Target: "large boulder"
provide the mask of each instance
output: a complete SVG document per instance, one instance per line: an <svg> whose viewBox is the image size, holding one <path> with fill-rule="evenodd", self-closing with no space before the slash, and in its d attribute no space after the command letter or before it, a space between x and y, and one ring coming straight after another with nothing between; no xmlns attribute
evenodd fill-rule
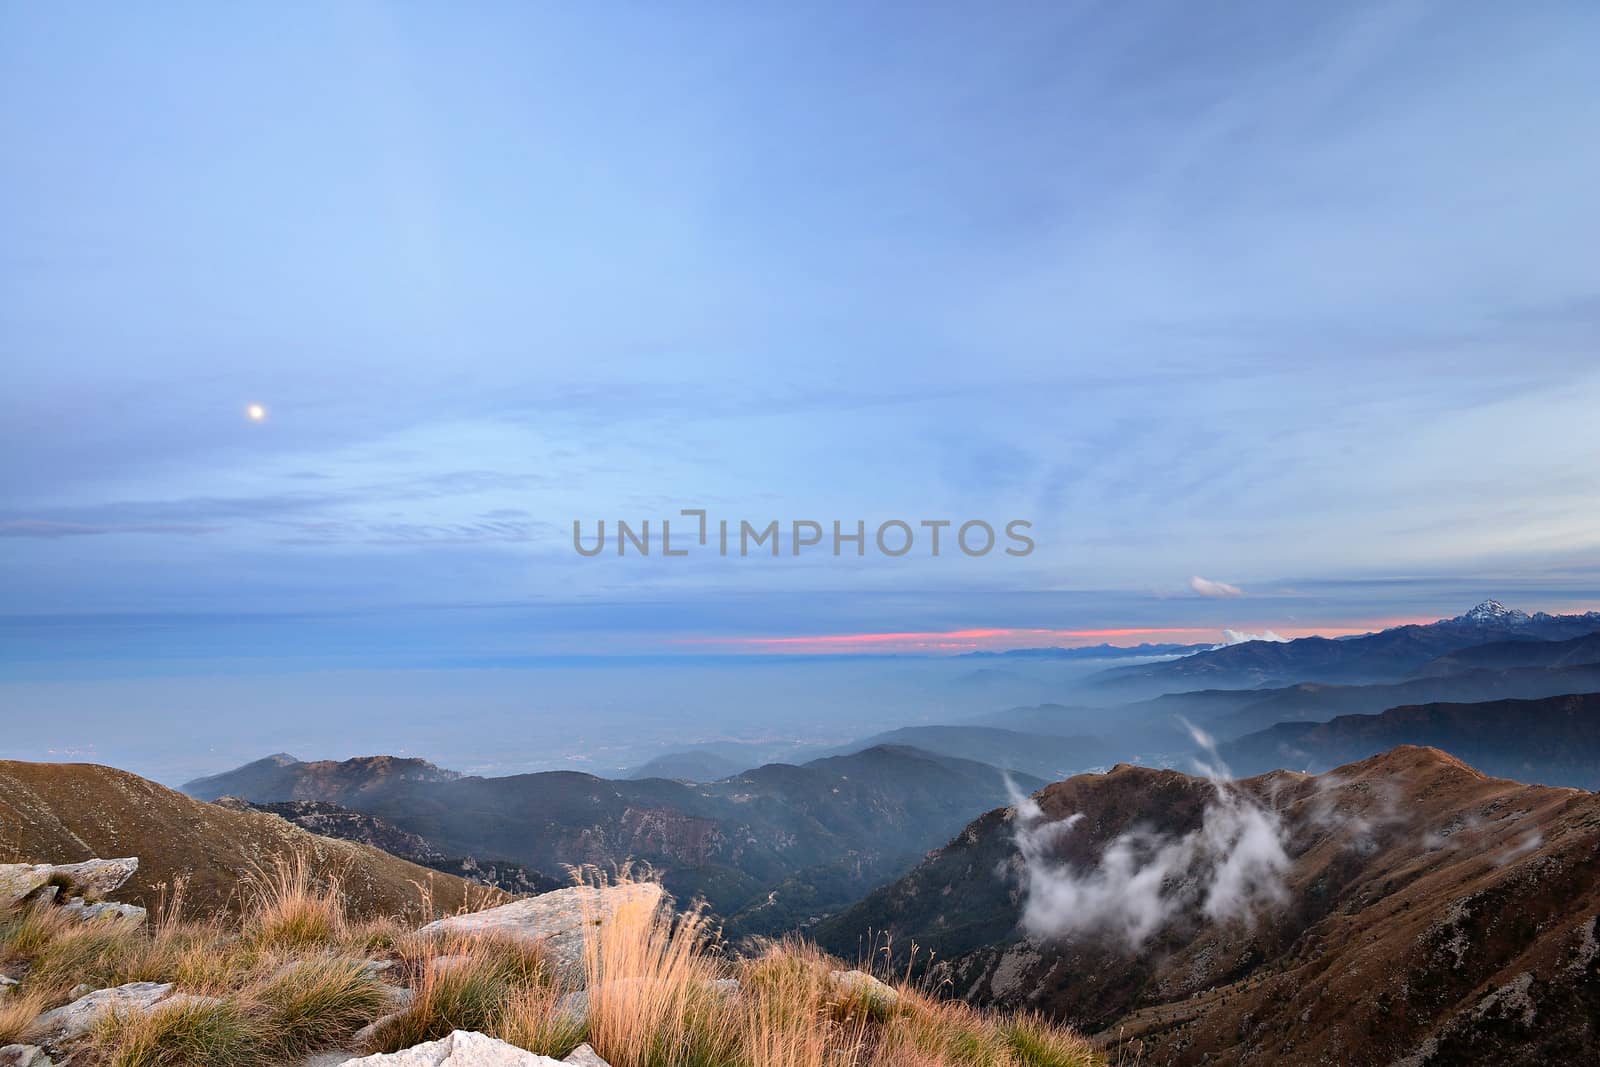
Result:
<svg viewBox="0 0 1600 1067"><path fill-rule="evenodd" d="M66 883L79 897L102 898L123 885L138 870L139 860L135 857L114 859L96 859L70 864L0 864L0 911L14 907L49 883Z"/></svg>
<svg viewBox="0 0 1600 1067"><path fill-rule="evenodd" d="M474 1031L455 1031L447 1037L393 1053L371 1055L345 1061L344 1067L561 1067L561 1061L533 1053Z"/></svg>
<svg viewBox="0 0 1600 1067"><path fill-rule="evenodd" d="M106 1012L131 1013L148 1011L172 993L173 983L133 982L112 988L96 990L79 997L68 1004L44 1013L35 1022L35 1028L54 1042L82 1036L91 1030L100 1016Z"/></svg>
<svg viewBox="0 0 1600 1067"><path fill-rule="evenodd" d="M585 934L613 920L622 908L644 908L652 911L665 905L666 895L659 883L639 882L598 887L577 886L523 899L482 911L453 916L423 926L422 934L490 934L505 935L542 944L554 969L568 977L583 973Z"/></svg>

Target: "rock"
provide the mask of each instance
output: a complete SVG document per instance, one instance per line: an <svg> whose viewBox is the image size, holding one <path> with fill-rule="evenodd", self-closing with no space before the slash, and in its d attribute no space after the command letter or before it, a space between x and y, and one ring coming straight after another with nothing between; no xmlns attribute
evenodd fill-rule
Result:
<svg viewBox="0 0 1600 1067"><path fill-rule="evenodd" d="M409 987L380 984L395 1011L403 1011L411 1005L415 998L415 990Z"/></svg>
<svg viewBox="0 0 1600 1067"><path fill-rule="evenodd" d="M171 1008L194 1007L213 1007L223 1003L221 998L195 994L179 993L174 993L160 1000L155 1006L164 1011Z"/></svg>
<svg viewBox="0 0 1600 1067"><path fill-rule="evenodd" d="M0 1047L0 1067L55 1067L54 1061L38 1046L15 1044Z"/></svg>
<svg viewBox="0 0 1600 1067"><path fill-rule="evenodd" d="M296 1063L293 1067L340 1067L358 1058L358 1054L347 1052L325 1052L312 1055Z"/></svg>
<svg viewBox="0 0 1600 1067"><path fill-rule="evenodd" d="M74 864L0 864L0 910L11 909L52 881L66 881L82 896L103 897L121 886L138 870L138 858L129 857L120 859L94 859Z"/></svg>
<svg viewBox="0 0 1600 1067"><path fill-rule="evenodd" d="M17 980L5 975L0 975L0 1001L3 1001L8 995L12 993L19 984Z"/></svg>
<svg viewBox="0 0 1600 1067"><path fill-rule="evenodd" d="M350 1043L364 1047L371 1044L384 1029L398 1020L404 1013L406 1008L400 1007L381 1016L360 1029L351 1037Z"/></svg>
<svg viewBox="0 0 1600 1067"><path fill-rule="evenodd" d="M523 899L483 911L448 917L422 927L421 933L498 933L544 944L554 969L565 978L581 974L584 966L584 930L608 922L624 907L654 909L663 906L667 896L660 885L653 883L627 883L602 887L577 886Z"/></svg>
<svg viewBox="0 0 1600 1067"><path fill-rule="evenodd" d="M69 1039L89 1033L101 1013L106 1011L129 1012L146 1012L170 994L173 987L171 983L136 982L108 989L95 990L77 998L68 1004L45 1013L35 1021L35 1026L55 1040Z"/></svg>
<svg viewBox="0 0 1600 1067"><path fill-rule="evenodd" d="M586 988L570 992L562 996L557 1003L554 1014L558 1019L579 1027L586 1026L589 1012L589 992Z"/></svg>
<svg viewBox="0 0 1600 1067"><path fill-rule="evenodd" d="M117 859L94 859L74 864L56 865L53 870L54 875L66 877L81 895L88 897L105 897L126 883L138 869L139 861L135 856Z"/></svg>
<svg viewBox="0 0 1600 1067"><path fill-rule="evenodd" d="M368 959L363 962L361 970L362 977L375 978L394 967L396 962L392 960L378 960Z"/></svg>
<svg viewBox="0 0 1600 1067"><path fill-rule="evenodd" d="M580 1067L612 1067L609 1063L600 1057L589 1044L585 1043L580 1045L564 1058L563 1063Z"/></svg>
<svg viewBox="0 0 1600 1067"><path fill-rule="evenodd" d="M399 1052L367 1056L345 1061L345 1067L561 1067L561 1061L535 1054L479 1033L470 1031L456 1031L443 1039L418 1045Z"/></svg>
<svg viewBox="0 0 1600 1067"><path fill-rule="evenodd" d="M842 987L850 993L862 992L871 1006L880 1010L894 1006L900 1000L898 991L869 974L858 970L832 970L829 975L836 986Z"/></svg>
<svg viewBox="0 0 1600 1067"><path fill-rule="evenodd" d="M0 865L0 910L7 910L17 905L25 898L48 882L50 875L49 865L34 865L14 863Z"/></svg>
<svg viewBox="0 0 1600 1067"><path fill-rule="evenodd" d="M125 921L135 923L143 923L148 915L146 909L132 904L105 901L87 904L82 897L74 897L62 906L63 911L76 916L86 921Z"/></svg>

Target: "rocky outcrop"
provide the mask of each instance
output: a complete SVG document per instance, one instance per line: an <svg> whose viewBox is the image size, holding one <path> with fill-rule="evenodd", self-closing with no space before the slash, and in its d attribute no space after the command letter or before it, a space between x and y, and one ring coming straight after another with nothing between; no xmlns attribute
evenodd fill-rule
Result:
<svg viewBox="0 0 1600 1067"><path fill-rule="evenodd" d="M585 934L612 921L623 908L645 908L654 910L663 906L668 898L659 884L643 882L603 886L576 886L478 912L452 916L423 926L421 934L461 934L492 933L540 943L557 972L572 978L583 971Z"/></svg>
<svg viewBox="0 0 1600 1067"><path fill-rule="evenodd" d="M53 1043L86 1035L104 1012L130 1013L147 1012L172 994L173 983L134 982L111 988L90 992L65 1005L44 1013L35 1021L35 1029Z"/></svg>
<svg viewBox="0 0 1600 1067"><path fill-rule="evenodd" d="M140 863L135 857L117 859L95 859L71 864L0 864L0 910L10 909L39 894L40 890L59 890L64 887L81 898L97 901L119 888L135 874Z"/></svg>
<svg viewBox="0 0 1600 1067"><path fill-rule="evenodd" d="M0 1067L56 1067L55 1061L41 1047L30 1045L12 1044L0 1048Z"/></svg>
<svg viewBox="0 0 1600 1067"><path fill-rule="evenodd" d="M394 1053L377 1054L346 1061L345 1067L561 1067L561 1061L533 1053L473 1031L457 1031L444 1038Z"/></svg>

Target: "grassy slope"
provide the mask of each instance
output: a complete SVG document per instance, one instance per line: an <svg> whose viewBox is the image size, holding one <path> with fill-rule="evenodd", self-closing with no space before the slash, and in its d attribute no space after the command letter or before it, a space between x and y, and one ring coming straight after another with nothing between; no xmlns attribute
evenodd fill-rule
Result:
<svg viewBox="0 0 1600 1067"><path fill-rule="evenodd" d="M94 857L138 856L141 862L137 876L118 894L118 898L154 907L164 884L186 875L189 901L200 907L238 907L238 887L256 868L269 866L274 858L304 853L320 869L339 873L353 912L402 915L420 904L418 885L428 886L436 908L454 912L469 900L475 905L504 898L495 892L396 858L371 847L315 836L272 815L227 810L196 800L129 773L93 764L52 764L0 761L0 861L74 862Z"/></svg>

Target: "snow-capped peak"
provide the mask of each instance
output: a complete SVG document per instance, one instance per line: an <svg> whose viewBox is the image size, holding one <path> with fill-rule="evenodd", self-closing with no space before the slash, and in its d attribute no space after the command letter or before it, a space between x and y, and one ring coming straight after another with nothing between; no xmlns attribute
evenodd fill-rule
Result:
<svg viewBox="0 0 1600 1067"><path fill-rule="evenodd" d="M1529 621L1530 617L1520 610L1508 608L1497 600L1489 599L1477 605L1459 617L1459 621L1482 623L1504 623L1519 624Z"/></svg>

